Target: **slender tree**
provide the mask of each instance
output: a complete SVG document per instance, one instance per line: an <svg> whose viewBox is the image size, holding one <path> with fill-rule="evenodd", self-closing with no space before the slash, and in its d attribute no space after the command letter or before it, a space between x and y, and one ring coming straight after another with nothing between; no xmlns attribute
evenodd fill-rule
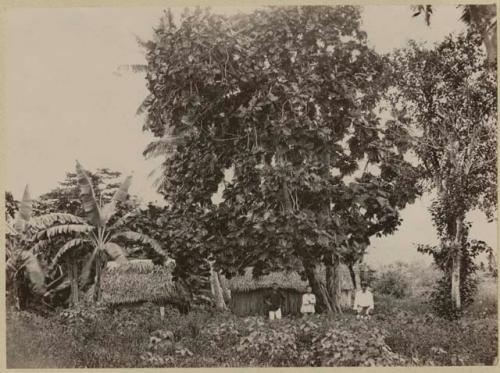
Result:
<svg viewBox="0 0 500 373"><path fill-rule="evenodd" d="M496 152L497 111L496 74L488 67L486 58L480 47L482 40L479 34L472 32L455 37L450 37L432 50L427 50L413 43L408 50L400 51L395 58L395 78L397 88L392 98L400 125L413 130L413 149L422 162L424 169L423 176L437 195L430 210L441 241L440 250L446 253L447 260L445 266L450 298L457 311L462 308L461 290L464 279L461 275L464 261L469 254L467 250L467 237L466 214L476 208L483 209L489 218L493 219L497 201Z"/></svg>

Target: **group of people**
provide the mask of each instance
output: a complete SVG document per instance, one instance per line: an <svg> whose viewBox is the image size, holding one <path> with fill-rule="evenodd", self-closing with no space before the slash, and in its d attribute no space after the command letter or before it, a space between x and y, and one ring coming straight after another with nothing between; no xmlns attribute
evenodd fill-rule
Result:
<svg viewBox="0 0 500 373"><path fill-rule="evenodd" d="M361 289L356 292L353 305L353 309L355 310L357 319L370 318L374 308L374 302L373 295L365 282L361 283ZM278 289L278 285L274 283L268 297L265 299L265 303L268 309L270 320L281 319L282 315L281 310L285 300L285 298L281 291ZM305 293L302 296L302 302L300 312L305 316L315 314L316 301L316 297L312 292L312 288L308 286Z"/></svg>

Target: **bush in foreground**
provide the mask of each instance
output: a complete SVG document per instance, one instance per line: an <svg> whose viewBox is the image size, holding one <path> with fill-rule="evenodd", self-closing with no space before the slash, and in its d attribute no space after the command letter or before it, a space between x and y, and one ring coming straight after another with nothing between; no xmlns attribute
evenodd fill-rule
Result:
<svg viewBox="0 0 500 373"><path fill-rule="evenodd" d="M358 321L350 313L331 318L324 315L317 315L304 319L288 318L270 323L259 317L240 318L228 313L214 313L201 309L195 309L187 315L180 315L177 310L167 309L164 321L160 319L158 307L150 304L130 308L116 309L96 307L66 311L49 319L27 313L7 310L7 362L9 368L37 368L176 367L302 366L369 366L428 365L491 365L496 355L497 337L496 316L471 314L458 321L447 321L432 315L425 308L409 306L403 311L404 299L380 298L375 317L367 321ZM385 302L390 302L398 307L384 306Z"/></svg>

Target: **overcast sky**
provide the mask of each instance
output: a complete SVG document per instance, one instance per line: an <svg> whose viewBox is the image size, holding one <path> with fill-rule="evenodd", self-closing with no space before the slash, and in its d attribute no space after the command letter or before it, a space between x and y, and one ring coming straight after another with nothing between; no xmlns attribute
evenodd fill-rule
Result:
<svg viewBox="0 0 500 373"><path fill-rule="evenodd" d="M4 172L5 188L19 198L26 183L29 183L35 197L55 187L68 171L73 171L76 158L90 171L100 166L127 173L134 172L134 181L130 191L148 201L162 200L154 190L149 174L158 164L158 160L143 160L142 151L152 137L141 130L143 118L134 114L147 93L143 74L116 74L117 68L124 64L145 63L143 52L137 45L135 35L147 40L162 13L162 8L56 8L9 10L6 15L6 45L5 52L6 101L3 155L6 159ZM412 18L409 6L369 6L363 10L363 27L368 35L369 42L378 52L389 52L394 48L403 47L409 39L432 43L442 40L446 34L462 30L463 26L458 20L461 13L453 6L435 6L431 27L426 27L422 18ZM397 233L392 236L373 240L367 259L368 263L379 264L399 260L405 261L426 258L415 251L414 243L436 243L436 236L428 211L430 197L424 197L402 212L403 224ZM473 225L471 235L496 246L496 223L487 224L481 213L475 212L469 215ZM236 8L212 8L217 12L236 12Z"/></svg>

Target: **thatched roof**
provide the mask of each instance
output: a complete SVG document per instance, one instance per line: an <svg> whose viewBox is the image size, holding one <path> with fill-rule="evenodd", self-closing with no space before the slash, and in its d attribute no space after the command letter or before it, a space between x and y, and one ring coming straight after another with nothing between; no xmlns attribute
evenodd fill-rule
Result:
<svg viewBox="0 0 500 373"><path fill-rule="evenodd" d="M101 286L103 299L106 303L113 304L121 304L141 302L158 302L162 303L180 297L172 281L171 273L169 269L163 266L155 265L150 261L144 260L131 260L128 265L114 266L108 266L107 270L103 273Z"/></svg>
<svg viewBox="0 0 500 373"><path fill-rule="evenodd" d="M308 282L302 280L297 272L274 272L258 278L253 278L252 272L252 268L246 268L244 275L231 278L228 282L231 291L236 292L242 292L265 288L269 288L272 287L273 283L277 283L280 288L287 289L294 289L300 291L305 291Z"/></svg>
<svg viewBox="0 0 500 373"><path fill-rule="evenodd" d="M256 278L253 278L252 273L252 268L248 267L245 271L245 274L241 276L236 276L227 281L232 292L244 292L272 287L273 283L277 284L279 288L296 290L304 293L309 282L306 280L302 280L298 272L294 271L287 272L285 271L273 272L267 275ZM346 265L341 264L340 269L341 285L343 290L352 290L353 286L349 271ZM325 268L319 267L316 271L318 277L324 284L325 280Z"/></svg>

